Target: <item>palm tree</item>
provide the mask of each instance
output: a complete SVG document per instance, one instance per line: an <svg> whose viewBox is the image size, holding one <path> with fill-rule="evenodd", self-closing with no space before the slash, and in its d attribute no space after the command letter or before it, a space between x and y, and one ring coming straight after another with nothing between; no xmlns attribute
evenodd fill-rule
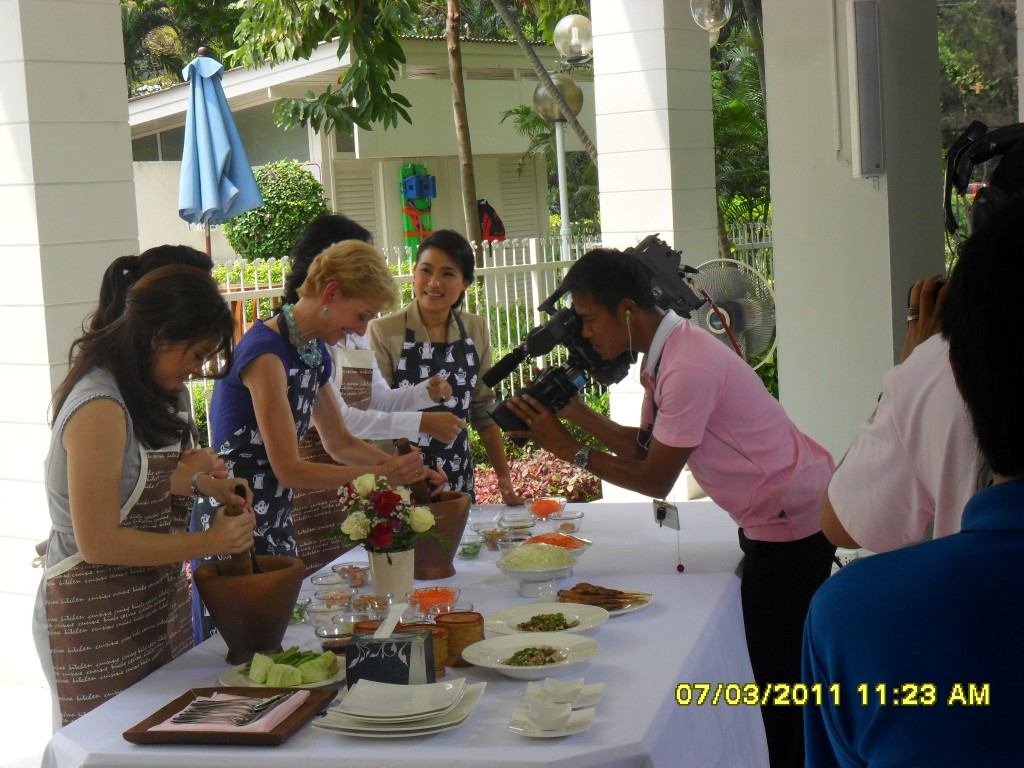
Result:
<svg viewBox="0 0 1024 768"><path fill-rule="evenodd" d="M172 19L171 14L165 3L148 0L121 0L120 7L126 76L130 94L151 73L158 74L163 73L168 66L164 57L165 47L156 44L160 32L168 32Z"/></svg>
<svg viewBox="0 0 1024 768"><path fill-rule="evenodd" d="M466 106L461 54L459 39L461 26L460 5L459 0L447 0L447 20L445 37L448 50L449 65L453 104L454 120L460 163L460 171L462 198L467 238L472 242L480 243L481 239L481 230L477 207L477 199L473 159L468 117ZM482 252L478 258L482 258Z"/></svg>
<svg viewBox="0 0 1024 768"><path fill-rule="evenodd" d="M763 221L769 216L769 176L764 96L759 75L759 64L756 52L752 47L749 27L745 24L732 26L729 46L722 50L712 69L712 93L713 99L719 241L721 254L728 255L732 249L725 228L725 221Z"/></svg>

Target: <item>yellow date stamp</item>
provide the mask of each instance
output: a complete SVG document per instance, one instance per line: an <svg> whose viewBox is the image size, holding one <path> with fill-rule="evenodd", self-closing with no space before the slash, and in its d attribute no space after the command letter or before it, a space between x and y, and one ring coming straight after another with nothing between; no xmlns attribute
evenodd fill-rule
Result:
<svg viewBox="0 0 1024 768"><path fill-rule="evenodd" d="M986 706L990 704L991 691L989 683L953 683L944 687L933 683L860 683L855 685L852 698L844 700L840 683L770 683L762 685L754 683L715 683L691 682L676 684L675 701L680 706L726 705L731 706L839 706L843 704L868 707Z"/></svg>

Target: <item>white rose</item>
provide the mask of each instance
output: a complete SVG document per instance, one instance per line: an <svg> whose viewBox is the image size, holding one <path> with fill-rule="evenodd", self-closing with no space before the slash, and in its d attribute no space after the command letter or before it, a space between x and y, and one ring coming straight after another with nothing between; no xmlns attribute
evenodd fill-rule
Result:
<svg viewBox="0 0 1024 768"><path fill-rule="evenodd" d="M395 491L402 499L406 505L410 504L411 500L411 492L409 488L404 486L400 486Z"/></svg>
<svg viewBox="0 0 1024 768"><path fill-rule="evenodd" d="M355 490L362 498L367 498L372 491L376 489L377 481L376 476L371 473L367 473L356 478L352 483Z"/></svg>
<svg viewBox="0 0 1024 768"><path fill-rule="evenodd" d="M435 520L429 508L422 506L418 506L411 509L409 516L409 525L413 532L418 533L422 533L433 527Z"/></svg>
<svg viewBox="0 0 1024 768"><path fill-rule="evenodd" d="M367 537L369 533L370 527L369 521L364 513L359 510L348 515L341 525L341 531L351 539L355 541L363 539Z"/></svg>

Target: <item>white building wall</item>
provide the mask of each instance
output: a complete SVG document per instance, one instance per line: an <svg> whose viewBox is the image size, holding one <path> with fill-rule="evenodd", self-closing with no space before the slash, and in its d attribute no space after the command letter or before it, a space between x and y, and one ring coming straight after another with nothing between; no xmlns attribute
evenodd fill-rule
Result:
<svg viewBox="0 0 1024 768"><path fill-rule="evenodd" d="M0 680L37 683L41 678L30 636L31 607L41 572L31 568L35 544L47 536L49 525L41 474L49 439L47 411L52 390L64 375L69 344L96 301L101 272L115 256L136 251L137 238L118 0L0 0L0 205L4 225L0 229L0 262L8 288L0 302L0 323L8 331L0 336L0 492L5 511L0 520L0 612L9 627L0 661Z"/></svg>
<svg viewBox="0 0 1024 768"><path fill-rule="evenodd" d="M669 245L682 251L684 263L696 266L717 256L714 148L708 34L694 23L687 3L670 0L633 0L628 3L597 0L591 4L594 39L595 101L603 242L614 247L632 246L649 234L658 233ZM623 424L638 425L643 392L639 384L639 366L634 366L628 378L612 388L611 419ZM611 500L637 499L639 495L604 483L604 497ZM687 499L686 480L682 476L671 498Z"/></svg>
<svg viewBox="0 0 1024 768"><path fill-rule="evenodd" d="M905 335L906 292L914 280L943 270L941 150L938 122L937 10L932 0L880 0L885 173L875 179L855 179L851 173L844 2L808 3L803 0L775 0L764 5L766 73L769 90L767 107L772 196L781 401L798 426L840 458L875 405L884 371L892 365Z"/></svg>

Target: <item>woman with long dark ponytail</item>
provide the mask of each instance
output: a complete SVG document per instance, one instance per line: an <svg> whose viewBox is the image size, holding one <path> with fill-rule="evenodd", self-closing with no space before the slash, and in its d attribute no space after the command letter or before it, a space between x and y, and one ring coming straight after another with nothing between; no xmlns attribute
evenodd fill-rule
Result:
<svg viewBox="0 0 1024 768"><path fill-rule="evenodd" d="M32 621L36 644L55 699L55 724L70 722L187 650L192 645L188 594L183 565L190 558L243 552L252 546L253 515L222 516L204 533L188 533L173 524L171 497L200 492L228 503L250 505L251 493L236 495L237 479L217 478L201 472L191 476L178 459L188 422L177 407L180 387L192 375L211 375L206 366L216 359L224 371L231 365L233 319L209 271L187 266L167 266L151 271L129 286L120 315L74 341L69 356L70 370L52 398L52 432L45 473L51 529L46 548L46 566Z"/></svg>

